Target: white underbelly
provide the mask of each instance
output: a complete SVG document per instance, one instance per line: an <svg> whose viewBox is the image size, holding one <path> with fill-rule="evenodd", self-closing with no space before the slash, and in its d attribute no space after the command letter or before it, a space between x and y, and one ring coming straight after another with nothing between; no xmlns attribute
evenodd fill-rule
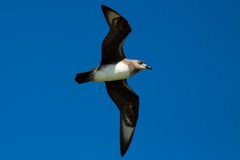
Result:
<svg viewBox="0 0 240 160"><path fill-rule="evenodd" d="M103 66L101 70L97 70L95 74L94 75L94 81L98 82L103 81L112 81L125 79L130 77L131 74L130 73L128 66L122 62L120 62L115 65L107 65Z"/></svg>

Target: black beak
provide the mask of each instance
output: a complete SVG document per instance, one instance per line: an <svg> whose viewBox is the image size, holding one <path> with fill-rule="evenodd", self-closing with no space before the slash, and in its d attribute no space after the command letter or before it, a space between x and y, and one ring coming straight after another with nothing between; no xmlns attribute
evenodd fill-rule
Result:
<svg viewBox="0 0 240 160"><path fill-rule="evenodd" d="M146 69L148 69L152 70L152 67L148 66L146 66Z"/></svg>

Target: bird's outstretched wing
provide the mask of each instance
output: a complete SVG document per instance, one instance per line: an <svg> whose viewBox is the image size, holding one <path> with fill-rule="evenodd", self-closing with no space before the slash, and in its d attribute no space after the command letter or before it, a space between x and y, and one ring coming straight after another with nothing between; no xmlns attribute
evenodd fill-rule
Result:
<svg viewBox="0 0 240 160"><path fill-rule="evenodd" d="M110 28L110 30L104 40L102 44L102 56L101 65L115 63L113 62L118 62L125 58L126 58L123 51L123 44L128 35L131 31L131 28L128 23L122 16L112 9L103 5L102 6L102 10L104 14L106 20Z"/></svg>
<svg viewBox="0 0 240 160"><path fill-rule="evenodd" d="M111 98L118 107L120 111L120 140L121 152L121 156L124 156L131 142L134 132L138 117L139 103L139 97L128 85L126 79L125 80L121 80L108 82L105 82L107 90L108 93Z"/></svg>

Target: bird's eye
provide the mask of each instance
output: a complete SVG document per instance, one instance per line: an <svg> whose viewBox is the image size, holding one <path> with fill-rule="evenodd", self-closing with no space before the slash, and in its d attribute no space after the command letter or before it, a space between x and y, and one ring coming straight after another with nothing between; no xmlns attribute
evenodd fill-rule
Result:
<svg viewBox="0 0 240 160"><path fill-rule="evenodd" d="M145 63L142 61L137 62L141 65Z"/></svg>

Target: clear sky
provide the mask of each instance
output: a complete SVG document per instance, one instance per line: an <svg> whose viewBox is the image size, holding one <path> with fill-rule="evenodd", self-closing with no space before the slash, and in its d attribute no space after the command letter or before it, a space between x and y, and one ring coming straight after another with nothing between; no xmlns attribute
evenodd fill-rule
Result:
<svg viewBox="0 0 240 160"><path fill-rule="evenodd" d="M240 0L140 0L136 1L124 0L117 1L105 0L91 0L87 1L73 0L47 0L31 1L23 0L19 1L1 0L0 7L0 160L7 160L67 160L92 160L99 159L112 160L122 159L120 155L119 128L119 111L108 95L103 82L96 83L92 82L80 85L73 81L77 73L90 70L99 65L101 57L101 44L109 29L101 9L101 3L114 9L127 19L132 29L124 45L124 50L127 58L144 60L149 65L153 67L153 71L147 70L143 71L128 80L129 85L140 97L139 118L133 140L124 159L143 160L149 159L154 160L240 160L240 28Z"/></svg>

